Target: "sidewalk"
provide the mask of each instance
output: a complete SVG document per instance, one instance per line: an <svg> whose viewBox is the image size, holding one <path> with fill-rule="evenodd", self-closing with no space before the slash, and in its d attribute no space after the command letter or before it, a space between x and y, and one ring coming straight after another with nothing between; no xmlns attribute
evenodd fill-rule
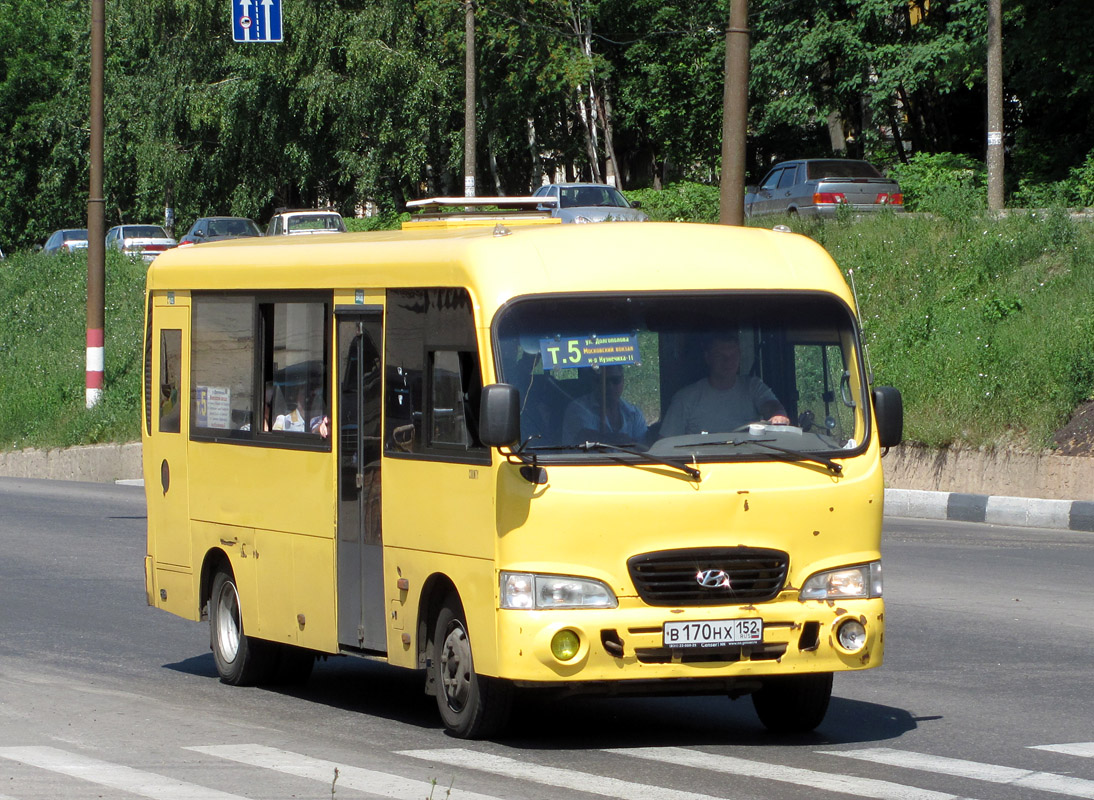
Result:
<svg viewBox="0 0 1094 800"><path fill-rule="evenodd" d="M1094 501L1036 498L903 488L886 488L884 501L885 516L896 517L973 522L1012 526L1094 532ZM79 447L49 451L27 450L0 454L0 477L44 478L49 479L142 485L141 446L134 443ZM908 484L926 480L907 472L907 463L892 459L886 463L888 481ZM989 480L989 485L1008 486L1011 479L997 476L993 483L985 473L993 471L982 462L963 465L964 471L978 473L978 486ZM944 465L932 464L933 483L970 456L964 454ZM1059 476L1052 482L1086 494L1084 483L1073 476ZM1017 472L1028 482L1034 473L1052 472L1023 462ZM1080 472L1094 474L1094 459L1081 459Z"/></svg>

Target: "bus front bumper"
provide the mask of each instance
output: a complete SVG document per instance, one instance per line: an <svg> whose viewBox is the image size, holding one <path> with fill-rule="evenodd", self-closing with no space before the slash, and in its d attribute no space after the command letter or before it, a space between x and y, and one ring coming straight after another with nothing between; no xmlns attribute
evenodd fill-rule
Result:
<svg viewBox="0 0 1094 800"><path fill-rule="evenodd" d="M879 598L841 601L778 601L757 606L674 609L642 607L628 609L535 611L501 610L498 615L498 677L529 685L599 682L660 681L682 684L672 691L687 691L688 681L718 686L732 685L735 681L775 675L862 670L882 665L884 645L884 602ZM666 622L722 623L740 619L762 619L762 639L751 644L702 647L666 647L663 629Z"/></svg>

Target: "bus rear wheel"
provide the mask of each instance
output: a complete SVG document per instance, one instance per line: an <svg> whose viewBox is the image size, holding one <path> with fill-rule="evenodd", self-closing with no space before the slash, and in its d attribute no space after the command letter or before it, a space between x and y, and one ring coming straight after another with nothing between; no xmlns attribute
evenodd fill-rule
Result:
<svg viewBox="0 0 1094 800"><path fill-rule="evenodd" d="M218 674L222 682L237 686L254 685L268 678L275 654L268 643L245 635L243 631L239 594L233 576L229 571L221 570L214 577L209 605L210 641Z"/></svg>
<svg viewBox="0 0 1094 800"><path fill-rule="evenodd" d="M441 609L436 622L431 665L440 715L448 731L459 738L476 739L494 735L503 729L508 720L512 702L512 687L504 681L479 675L474 670L470 640L462 608L457 600L449 598Z"/></svg>
<svg viewBox="0 0 1094 800"><path fill-rule="evenodd" d="M765 679L762 688L752 694L753 705L761 721L769 731L779 734L796 734L811 732L822 722L826 714L831 696L833 681L832 672L811 674L778 676Z"/></svg>

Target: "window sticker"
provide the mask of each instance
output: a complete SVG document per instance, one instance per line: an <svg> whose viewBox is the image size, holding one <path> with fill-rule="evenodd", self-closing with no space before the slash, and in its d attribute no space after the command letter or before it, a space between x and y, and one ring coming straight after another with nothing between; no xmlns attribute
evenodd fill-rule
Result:
<svg viewBox="0 0 1094 800"><path fill-rule="evenodd" d="M198 386L196 390L196 426L201 427L219 429L230 429L231 411L231 390L227 387Z"/></svg>

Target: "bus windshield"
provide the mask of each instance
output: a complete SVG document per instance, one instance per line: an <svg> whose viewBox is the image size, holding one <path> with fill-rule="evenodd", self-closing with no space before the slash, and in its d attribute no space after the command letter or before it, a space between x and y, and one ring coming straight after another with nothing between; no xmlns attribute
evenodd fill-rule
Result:
<svg viewBox="0 0 1094 800"><path fill-rule="evenodd" d="M734 293L525 298L508 305L495 320L499 379L518 388L521 398L521 444L543 460L627 460L627 454L614 448L590 447L589 443L634 447L662 457L700 461L782 459L798 454L848 455L864 446L867 430L865 383L855 324L850 310L834 296L818 293Z"/></svg>

